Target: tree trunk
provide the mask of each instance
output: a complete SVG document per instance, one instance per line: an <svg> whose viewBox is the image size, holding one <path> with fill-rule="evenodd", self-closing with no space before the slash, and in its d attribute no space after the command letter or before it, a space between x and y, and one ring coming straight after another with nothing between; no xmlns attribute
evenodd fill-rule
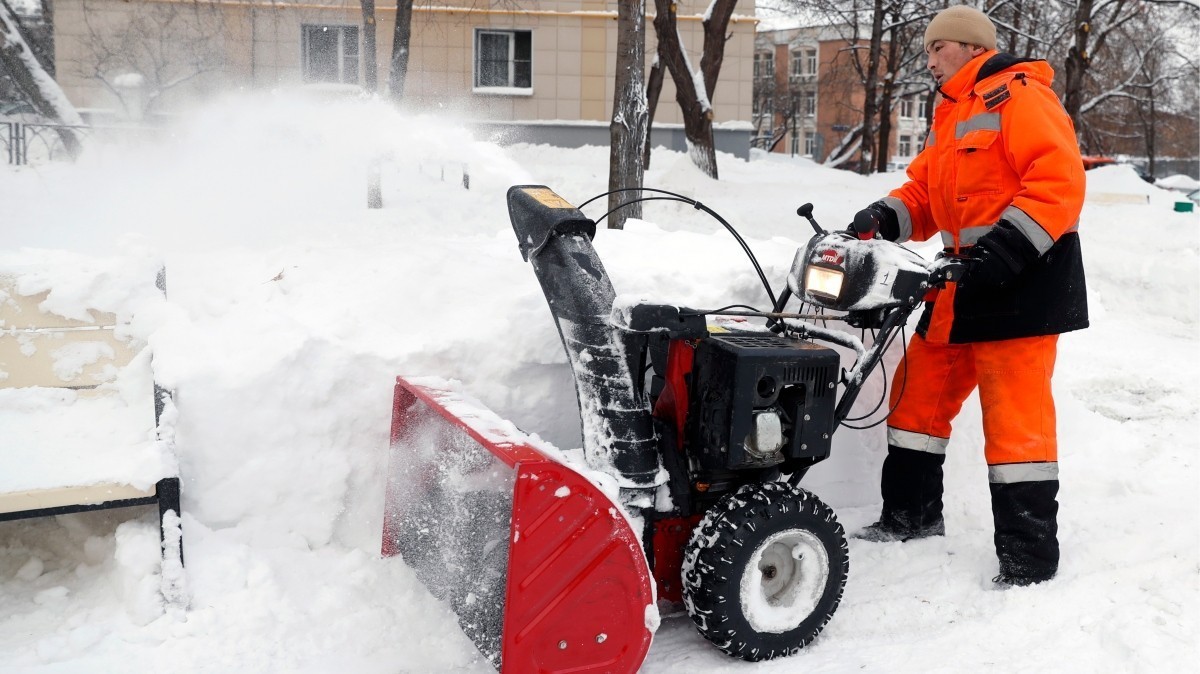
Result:
<svg viewBox="0 0 1200 674"><path fill-rule="evenodd" d="M393 37L393 44L389 77L389 95L394 102L398 103L403 100L409 57L409 51L411 36L411 26L413 11L413 0L397 0L396 22Z"/></svg>
<svg viewBox="0 0 1200 674"><path fill-rule="evenodd" d="M649 74L646 86L646 95L648 108L647 127L643 156L643 169L648 170L650 166L651 155L652 127L661 92L664 75L664 67L660 52L656 52L657 56Z"/></svg>
<svg viewBox="0 0 1200 674"><path fill-rule="evenodd" d="M676 16L676 5L669 0L655 0L656 14L654 25L659 45L660 59L670 73L676 89L676 98L681 110L689 154L694 164L713 179L718 179L718 174L713 135L713 113L710 101L723 60L726 31L737 0L715 0L704 23L704 41L700 69L693 73L679 38Z"/></svg>
<svg viewBox="0 0 1200 674"><path fill-rule="evenodd" d="M373 94L377 92L378 86L377 66L376 21L375 0L361 0L361 6L363 18L363 39L362 44L364 67L364 85L367 91Z"/></svg>
<svg viewBox="0 0 1200 674"><path fill-rule="evenodd" d="M875 167L875 171L881 173L886 172L890 153L890 138L892 130L892 103L900 57L900 42L898 32L894 30L889 35L887 61L885 71L888 75L883 80L880 101L878 138Z"/></svg>
<svg viewBox="0 0 1200 674"><path fill-rule="evenodd" d="M1152 87L1149 92L1148 113L1148 118L1144 128L1145 144L1145 148L1148 161L1147 168L1148 173L1152 176L1156 174L1156 129L1157 123L1156 96Z"/></svg>
<svg viewBox="0 0 1200 674"><path fill-rule="evenodd" d="M363 39L362 43L364 66L364 85L367 91L374 96L378 90L376 27L375 0L361 0L361 5L363 17ZM382 209L382 195L380 159L376 156L368 160L367 177L367 208L372 209Z"/></svg>
<svg viewBox="0 0 1200 674"><path fill-rule="evenodd" d="M1063 104L1077 131L1083 129L1080 113L1083 102L1083 86L1090 60L1089 41L1094 0L1078 0L1073 19L1073 42L1067 53L1066 60Z"/></svg>
<svg viewBox="0 0 1200 674"><path fill-rule="evenodd" d="M610 129L610 149L609 190L634 189L639 191L643 184L644 171L643 154L648 134L647 124L648 114L646 95L643 85L645 70L645 0L619 0L618 7L617 58L614 90L613 113ZM611 214L608 219L608 227L622 229L627 218L642 218L642 203L634 203ZM608 200L608 211L613 211L623 204L641 198L641 191L610 193Z"/></svg>
<svg viewBox="0 0 1200 674"><path fill-rule="evenodd" d="M0 66L9 73L13 80L37 113L62 125L55 129L69 155L73 158L77 157L82 146L76 131L67 126L84 126L83 121L58 84L42 67L21 35L19 20L6 0L0 0Z"/></svg>
<svg viewBox="0 0 1200 674"><path fill-rule="evenodd" d="M860 173L868 175L872 172L874 155L876 147L875 120L878 113L878 72L882 41L883 5L882 0L873 0L872 23L866 71L864 75L864 87L865 97L864 102Z"/></svg>

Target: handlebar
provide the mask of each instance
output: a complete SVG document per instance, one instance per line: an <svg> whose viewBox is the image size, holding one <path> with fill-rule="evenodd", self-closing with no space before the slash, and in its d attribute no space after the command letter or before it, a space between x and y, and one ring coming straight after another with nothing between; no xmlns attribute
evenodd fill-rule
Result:
<svg viewBox="0 0 1200 674"><path fill-rule="evenodd" d="M974 263L975 259L962 255L939 253L930 269L929 283L933 286L943 286L948 282L959 282L970 266Z"/></svg>

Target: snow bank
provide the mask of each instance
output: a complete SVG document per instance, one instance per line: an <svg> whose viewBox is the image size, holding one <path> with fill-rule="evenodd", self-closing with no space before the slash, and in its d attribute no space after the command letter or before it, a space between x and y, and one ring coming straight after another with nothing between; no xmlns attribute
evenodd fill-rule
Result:
<svg viewBox="0 0 1200 674"><path fill-rule="evenodd" d="M451 378L516 426L570 452L579 446L579 423L567 360L532 271L519 257L502 199L510 184L545 183L576 204L606 189L607 149L484 145L451 120L405 116L370 100L314 103L278 95L226 100L183 121L161 144L89 154L79 164L0 170L0 242L15 257L75 251L98 257L148 250L167 264L168 296L148 334L158 375L177 392L189 612L169 613L153 597L157 521L152 512L120 511L0 524L0 671L131 671L170 661L183 671L488 671L443 605L430 598L403 563L378 558L392 384L397 373ZM1056 383L1061 443L1063 571L1053 584L999 594L984 589L995 568L977 402L969 400L955 428L947 465L947 538L907 545L851 544L852 573L842 607L821 637L795 659L749 667L762 672L832 669L900 672L957 669L1156 670L1187 662L1197 629L1196 428L1200 373L1196 364L1200 236L1196 215L1170 212L1175 195L1146 184L1121 166L1089 171L1089 189L1149 195L1149 204L1086 204L1081 224L1094 327L1063 337ZM746 163L722 155L720 183L705 178L682 153L658 152L646 181L702 201L725 216L747 239L778 290L798 247L812 235L794 209L809 200L826 228L844 227L856 210L896 185L900 174L862 177L776 156ZM690 206L654 201L623 231L601 230L594 241L618 293L696 307L768 303L757 277L731 236ZM853 531L877 515L883 428L837 433L832 456L805 480ZM745 670L700 641L687 621L665 618L643 672L675 671L681 662L712 672ZM385 209L365 210L367 164L381 161ZM885 394L883 374L875 374L858 398L865 413ZM889 377L900 351L893 348L884 366Z"/></svg>

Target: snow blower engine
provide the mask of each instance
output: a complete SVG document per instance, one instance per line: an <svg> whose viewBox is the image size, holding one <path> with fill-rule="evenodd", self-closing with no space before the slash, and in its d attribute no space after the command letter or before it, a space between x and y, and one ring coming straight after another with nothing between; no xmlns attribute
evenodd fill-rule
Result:
<svg viewBox="0 0 1200 674"><path fill-rule="evenodd" d="M522 256L531 264L548 302L574 374L587 466L573 466L444 381L397 378L383 554L400 554L435 595L447 601L482 653L501 671L635 672L645 657L657 619L656 602L681 603L704 637L730 655L755 662L796 653L819 633L838 607L848 570L846 537L831 508L798 484L810 467L830 456L833 432L848 416L865 380L930 288L959 277L964 263L946 257L931 264L898 244L821 230L807 204L798 211L817 232L793 262L785 288L777 297L747 245L730 224L702 203L660 190L640 190L693 205L721 222L748 254L772 305L769 312L740 307L700 311L674 305L619 301L592 243L597 224L578 209L545 186L515 186L508 193L509 213ZM849 332L824 327L831 320L876 333L869 348ZM849 372L842 369L840 352L817 341L845 347L857 357ZM707 320L719 315L765 318L762 325ZM819 313L787 313L793 298Z"/></svg>

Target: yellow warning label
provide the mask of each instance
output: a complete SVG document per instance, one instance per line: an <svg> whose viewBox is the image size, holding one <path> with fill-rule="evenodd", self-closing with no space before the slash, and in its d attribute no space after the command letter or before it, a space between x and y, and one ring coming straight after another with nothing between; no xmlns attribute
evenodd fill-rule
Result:
<svg viewBox="0 0 1200 674"><path fill-rule="evenodd" d="M573 209L576 207L564 199L548 188L532 188L523 190L524 192L546 207L554 209Z"/></svg>
<svg viewBox="0 0 1200 674"><path fill-rule="evenodd" d="M709 324L707 328L710 333L714 333L718 334L731 332L726 328L722 326Z"/></svg>

